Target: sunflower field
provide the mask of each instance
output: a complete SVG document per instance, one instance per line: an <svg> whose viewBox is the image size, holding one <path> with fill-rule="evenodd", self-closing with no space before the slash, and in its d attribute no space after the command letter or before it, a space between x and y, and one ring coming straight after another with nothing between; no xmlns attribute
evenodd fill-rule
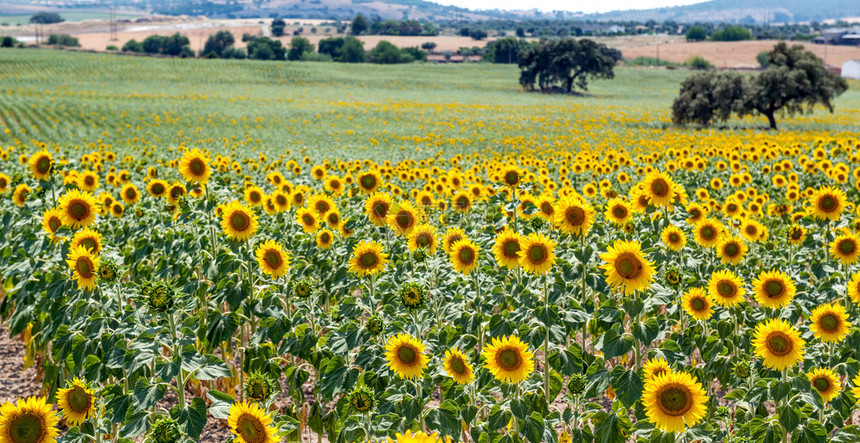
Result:
<svg viewBox="0 0 860 443"><path fill-rule="evenodd" d="M311 62L265 73L272 65L217 61L145 60L43 51L0 52L0 279L0 317L9 333L26 343L25 366L36 367L42 392L0 405L0 443L229 441L255 443L287 441L372 442L856 442L860 440L860 147L856 86L837 102L837 114L789 118L782 132L747 129L687 131L666 127L669 100L683 73L620 70L624 91L599 82L590 98L526 96L504 81L511 67L367 67L363 73ZM414 85L390 86L388 76L414 79ZM463 79L476 73L487 81Z"/></svg>

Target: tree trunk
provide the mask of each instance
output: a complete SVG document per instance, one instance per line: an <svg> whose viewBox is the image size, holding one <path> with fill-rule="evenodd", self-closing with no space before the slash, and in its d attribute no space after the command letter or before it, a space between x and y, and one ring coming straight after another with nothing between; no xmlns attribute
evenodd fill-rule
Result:
<svg viewBox="0 0 860 443"><path fill-rule="evenodd" d="M575 77L568 77L566 80L566 91L569 95L570 94L572 90L572 86L574 78Z"/></svg>
<svg viewBox="0 0 860 443"><path fill-rule="evenodd" d="M776 121L774 117L774 112L772 111L770 112L764 113L764 114L768 119L770 127L770 129L775 130L777 129L777 126Z"/></svg>

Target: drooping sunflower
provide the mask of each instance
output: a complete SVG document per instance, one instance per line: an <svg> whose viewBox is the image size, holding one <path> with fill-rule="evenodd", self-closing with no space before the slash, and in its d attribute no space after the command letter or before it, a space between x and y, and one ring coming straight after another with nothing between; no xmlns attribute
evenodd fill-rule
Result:
<svg viewBox="0 0 860 443"><path fill-rule="evenodd" d="M653 205L666 207L671 206L674 200L677 186L671 177L667 174L661 171L654 170L646 176L642 183L644 189Z"/></svg>
<svg viewBox="0 0 860 443"><path fill-rule="evenodd" d="M258 226L257 217L252 210L238 201L234 200L222 207L222 215L221 226L224 233L236 241L244 241L249 239L256 231Z"/></svg>
<svg viewBox="0 0 860 443"><path fill-rule="evenodd" d="M832 255L837 258L842 265L850 265L856 263L860 254L860 239L854 234L850 232L845 232L840 235L838 235L830 245L830 251Z"/></svg>
<svg viewBox="0 0 860 443"><path fill-rule="evenodd" d="M421 219L421 214L413 205L410 201L401 201L399 204L392 205L386 216L386 223L396 234L402 237L408 237L412 232Z"/></svg>
<svg viewBox="0 0 860 443"><path fill-rule="evenodd" d="M737 265L743 260L749 248L742 239L732 235L722 237L717 246L716 251L723 264Z"/></svg>
<svg viewBox="0 0 860 443"><path fill-rule="evenodd" d="M102 237L100 233L90 228L85 228L75 233L71 240L70 249L74 249L81 245L88 250L94 255L98 255L102 249L102 243L101 241Z"/></svg>
<svg viewBox="0 0 860 443"><path fill-rule="evenodd" d="M485 360L485 366L498 381L515 384L527 379L534 369L533 352L529 351L527 345L516 336L502 336L501 338L493 337L491 343L486 344L482 351L482 355Z"/></svg>
<svg viewBox="0 0 860 443"><path fill-rule="evenodd" d="M413 230L408 239L408 249L413 252L419 249L424 249L431 255L435 254L438 244L436 230L434 226L426 224L420 224Z"/></svg>
<svg viewBox="0 0 860 443"><path fill-rule="evenodd" d="M16 403L8 402L0 405L0 443L55 443L59 433L57 426L59 419L55 411L51 411L51 404L47 403L46 398L33 396L26 399L18 399Z"/></svg>
<svg viewBox="0 0 860 443"><path fill-rule="evenodd" d="M456 348L451 348L446 351L443 366L447 374L456 382L464 385L471 383L474 379L474 373L472 365L468 361L466 355Z"/></svg>
<svg viewBox="0 0 860 443"><path fill-rule="evenodd" d="M846 206L846 195L841 189L832 187L823 187L813 193L809 200L809 209L813 216L818 220L827 220L832 221L839 220Z"/></svg>
<svg viewBox="0 0 860 443"><path fill-rule="evenodd" d="M410 335L402 333L391 337L386 346L386 355L387 365L401 378L411 379L423 376L423 371L427 364L428 358L424 353L425 349L425 345Z"/></svg>
<svg viewBox="0 0 860 443"><path fill-rule="evenodd" d="M667 361L662 357L657 358L653 358L649 359L647 363L643 367L643 374L645 381L651 380L660 375L672 372L672 370Z"/></svg>
<svg viewBox="0 0 860 443"><path fill-rule="evenodd" d="M627 202L619 198L615 198L608 201L604 215L607 219L617 226L621 226L628 222L632 217L630 208Z"/></svg>
<svg viewBox="0 0 860 443"><path fill-rule="evenodd" d="M392 200L389 194L382 192L378 192L369 196L365 202L365 213L370 221L375 225L381 227L385 226L387 216L392 205Z"/></svg>
<svg viewBox="0 0 860 443"><path fill-rule="evenodd" d="M57 405L68 423L74 426L78 426L90 417L94 416L95 412L95 390L87 387L86 383L75 377L70 383L68 387L57 390Z"/></svg>
<svg viewBox="0 0 860 443"><path fill-rule="evenodd" d="M63 224L73 229L88 226L95 222L96 216L98 209L95 199L90 193L76 190L71 190L59 198L59 206L62 211Z"/></svg>
<svg viewBox="0 0 860 443"><path fill-rule="evenodd" d="M782 370L802 362L804 353L805 342L800 336L800 332L783 319L769 319L762 323L759 323L756 327L752 344L755 348L755 353L762 359L765 366L775 370Z"/></svg>
<svg viewBox="0 0 860 443"><path fill-rule="evenodd" d="M691 288L683 295L682 305L685 312L697 320L709 320L713 314L713 302L707 292L702 288Z"/></svg>
<svg viewBox="0 0 860 443"><path fill-rule="evenodd" d="M640 243L633 241L616 240L613 245L608 248L607 252L599 255L606 263L600 267L604 269L607 282L614 288L621 288L625 294L631 294L636 291L643 291L650 288L654 273L653 267L642 252Z"/></svg>
<svg viewBox="0 0 860 443"><path fill-rule="evenodd" d="M860 272L855 272L852 276L851 280L847 284L847 292L851 300L855 303L860 304Z"/></svg>
<svg viewBox="0 0 860 443"><path fill-rule="evenodd" d="M334 241L334 235L330 230L323 228L318 231L316 235L316 242L317 246L321 249L329 249L332 245Z"/></svg>
<svg viewBox="0 0 860 443"><path fill-rule="evenodd" d="M349 271L359 276L369 276L381 272L384 268L388 261L388 255L382 252L382 245L378 243L364 241L359 243L354 247L352 256L349 262Z"/></svg>
<svg viewBox="0 0 860 443"><path fill-rule="evenodd" d="M811 370L806 374L812 386L821 396L824 402L829 402L838 396L842 389L841 382L838 376L833 370L828 368L819 367Z"/></svg>
<svg viewBox="0 0 860 443"><path fill-rule="evenodd" d="M547 273L552 267L555 261L554 249L557 244L543 233L532 233L527 236L520 239L521 248L517 253L519 256L519 263L522 268L530 273L543 275Z"/></svg>
<svg viewBox="0 0 860 443"><path fill-rule="evenodd" d="M54 241L56 233L63 225L62 218L62 211L58 208L53 208L44 212L42 220L42 228L50 237Z"/></svg>
<svg viewBox="0 0 860 443"><path fill-rule="evenodd" d="M187 182L198 183L203 185L207 184L212 172L209 162L209 157L204 152L197 148L185 151L178 165L179 171Z"/></svg>
<svg viewBox="0 0 860 443"><path fill-rule="evenodd" d="M31 173L36 180L45 180L49 179L53 168L53 159L50 153L43 149L32 156L29 160L29 166Z"/></svg>
<svg viewBox="0 0 860 443"><path fill-rule="evenodd" d="M364 387L357 387L349 396L349 400L350 406L354 411L362 413L370 411L373 407L375 402L373 397L373 393L368 389Z"/></svg>
<svg viewBox="0 0 860 443"><path fill-rule="evenodd" d="M840 304L825 303L812 310L810 317L810 328L816 337L825 342L839 342L845 338L851 328L851 324L848 320L849 317L844 307Z"/></svg>
<svg viewBox="0 0 860 443"><path fill-rule="evenodd" d="M669 224L661 232L661 239L668 249L675 251L681 250L686 245L686 234L677 227L675 225Z"/></svg>
<svg viewBox="0 0 860 443"><path fill-rule="evenodd" d="M99 262L99 258L93 254L85 246L79 246L73 249L70 249L67 263L73 272L73 279L77 280L78 285L81 290L94 289L97 275L97 270Z"/></svg>
<svg viewBox="0 0 860 443"><path fill-rule="evenodd" d="M561 199L557 202L557 206L555 216L555 224L561 231L575 236L586 235L589 231L594 221L595 210L588 201L576 196L570 196Z"/></svg>
<svg viewBox="0 0 860 443"><path fill-rule="evenodd" d="M726 307L730 307L735 306L742 302L746 291L743 285L743 281L734 273L728 270L722 270L713 273L708 284L708 292L716 304Z"/></svg>
<svg viewBox="0 0 860 443"><path fill-rule="evenodd" d="M449 257L455 270L467 276L477 267L479 255L480 247L467 237L458 241L451 246L451 250Z"/></svg>
<svg viewBox="0 0 860 443"><path fill-rule="evenodd" d="M706 218L694 226L695 239L697 243L704 247L710 248L715 246L719 243L721 234L724 230L724 226L718 222L709 218Z"/></svg>
<svg viewBox="0 0 860 443"><path fill-rule="evenodd" d="M466 238L465 232L462 228L458 227L452 227L448 229L443 237L442 242L443 251L447 254L451 254L452 248L455 243L461 240Z"/></svg>
<svg viewBox="0 0 860 443"><path fill-rule="evenodd" d="M685 428L694 426L703 419L707 410L708 397L705 390L696 378L685 372L674 372L670 371L659 375L646 382L642 396L642 400L648 419L656 426L666 432L683 432Z"/></svg>
<svg viewBox="0 0 860 443"><path fill-rule="evenodd" d="M276 435L278 430L272 426L272 421L271 414L267 414L257 403L244 401L240 403L236 402L232 403L229 409L228 424L235 437L233 441L236 443L277 443L279 440Z"/></svg>
<svg viewBox="0 0 860 443"><path fill-rule="evenodd" d="M267 240L258 245L256 252L256 259L263 273L271 276L276 279L286 274L289 269L290 265L289 255L284 251L282 246L277 242L273 240Z"/></svg>
<svg viewBox="0 0 860 443"><path fill-rule="evenodd" d="M779 309L789 304L794 298L796 291L795 283L791 279L785 272L773 270L769 272L761 272L757 278L753 282L753 286L755 293L755 300L762 306L773 309Z"/></svg>
<svg viewBox="0 0 860 443"><path fill-rule="evenodd" d="M510 269L517 269L520 265L520 258L519 253L521 249L521 235L515 231L505 227L496 237L493 249L494 255L499 266L506 267Z"/></svg>
<svg viewBox="0 0 860 443"><path fill-rule="evenodd" d="M398 293L401 301L405 308L410 309L418 309L425 305L427 301L427 291L420 283L411 282L402 286Z"/></svg>

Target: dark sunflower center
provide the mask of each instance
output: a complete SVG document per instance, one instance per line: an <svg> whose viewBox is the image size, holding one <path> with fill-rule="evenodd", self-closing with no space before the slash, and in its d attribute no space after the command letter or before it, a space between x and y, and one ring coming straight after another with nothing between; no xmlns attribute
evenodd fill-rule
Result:
<svg viewBox="0 0 860 443"><path fill-rule="evenodd" d="M838 203L835 197L831 195L826 195L819 199L819 208L824 212L832 212L837 209Z"/></svg>
<svg viewBox="0 0 860 443"><path fill-rule="evenodd" d="M625 207L618 205L620 206L614 206L612 210L613 215L618 219L622 219L626 217L627 215L627 210Z"/></svg>
<svg viewBox="0 0 860 443"><path fill-rule="evenodd" d="M457 198L456 203L459 208L467 208L469 205L469 200L466 196L461 196Z"/></svg>
<svg viewBox="0 0 860 443"><path fill-rule="evenodd" d="M701 216L701 211L697 209L693 209L689 211L691 218L696 219L700 218Z"/></svg>
<svg viewBox="0 0 860 443"><path fill-rule="evenodd" d="M766 345L769 351L776 356L781 357L790 353L794 347L790 337L781 332L771 332L766 339Z"/></svg>
<svg viewBox="0 0 860 443"><path fill-rule="evenodd" d="M359 258L359 262L362 267L366 269L373 268L378 264L379 260L377 256L374 252L366 252L361 254Z"/></svg>
<svg viewBox="0 0 860 443"><path fill-rule="evenodd" d="M507 240L503 245L503 252L506 257L510 258L517 257L517 253L519 252L520 248L519 242L515 240Z"/></svg>
<svg viewBox="0 0 860 443"><path fill-rule="evenodd" d="M376 185L377 181L375 177L372 175L366 175L362 177L361 177L359 181L363 188L368 189L373 189Z"/></svg>
<svg viewBox="0 0 860 443"><path fill-rule="evenodd" d="M97 253L97 249L98 245L97 241L93 238L89 237L91 238L86 238L81 241L80 245L84 246L87 249Z"/></svg>
<svg viewBox="0 0 860 443"><path fill-rule="evenodd" d="M678 234L676 233L670 233L668 237L670 241L670 243L676 243L680 241L680 238Z"/></svg>
<svg viewBox="0 0 860 443"><path fill-rule="evenodd" d="M738 244L736 243L729 243L725 245L724 249L724 253L729 257L733 257L737 256L740 252L740 248Z"/></svg>
<svg viewBox="0 0 860 443"><path fill-rule="evenodd" d="M302 221L305 225L310 226L314 225L315 220L313 216L309 214L303 214L302 217Z"/></svg>
<svg viewBox="0 0 860 443"><path fill-rule="evenodd" d="M318 213L323 214L328 212L330 208L328 203L324 201L318 201L315 206L316 209Z"/></svg>
<svg viewBox="0 0 860 443"><path fill-rule="evenodd" d="M134 189L130 188L126 190L126 197L127 199L132 200L136 198L136 192Z"/></svg>
<svg viewBox="0 0 860 443"><path fill-rule="evenodd" d="M513 171L507 171L504 177L505 182L510 186L516 185L519 181L519 175L517 172Z"/></svg>
<svg viewBox="0 0 860 443"><path fill-rule="evenodd" d="M518 351L514 349L503 349L496 354L496 362L499 367L506 371L513 371L519 368L521 364L520 356Z"/></svg>
<svg viewBox="0 0 860 443"><path fill-rule="evenodd" d="M820 318L819 322L820 328L828 332L832 332L837 330L839 326L839 320L836 315L831 313L827 313Z"/></svg>
<svg viewBox="0 0 860 443"><path fill-rule="evenodd" d="M251 220L249 216L243 212L236 211L232 214L230 218L230 223L232 228L237 231L244 231L248 229L251 223Z"/></svg>
<svg viewBox="0 0 860 443"><path fill-rule="evenodd" d="M74 218L80 220L86 217L89 212L89 208L88 204L82 201L78 200L73 200L68 206L68 213Z"/></svg>
<svg viewBox="0 0 860 443"><path fill-rule="evenodd" d="M280 206L283 206L287 204L287 200L285 196L283 195L277 195L275 198L276 203Z"/></svg>
<svg viewBox="0 0 860 443"><path fill-rule="evenodd" d="M466 366L462 359L458 357L452 357L450 361L450 367L454 373L459 374L466 374Z"/></svg>
<svg viewBox="0 0 860 443"><path fill-rule="evenodd" d="M658 178L652 182L651 187L652 194L653 194L659 197L663 197L668 194L669 186L667 182L663 178Z"/></svg>
<svg viewBox="0 0 860 443"><path fill-rule="evenodd" d="M159 195L160 195L165 192L165 188L163 184L159 183L157 183L152 186L152 190L154 194Z"/></svg>
<svg viewBox="0 0 860 443"><path fill-rule="evenodd" d="M734 284L730 282L726 281L722 281L717 284L717 291L721 297L730 297L734 295L736 288Z"/></svg>
<svg viewBox="0 0 860 443"><path fill-rule="evenodd" d="M458 255L460 259L464 264L468 265L473 263L475 258L475 251L468 247L464 247L459 251Z"/></svg>
<svg viewBox="0 0 860 443"><path fill-rule="evenodd" d="M251 202L257 203L258 202L262 199L262 196L260 192L256 191L252 191L250 194L250 198Z"/></svg>
<svg viewBox="0 0 860 443"><path fill-rule="evenodd" d="M275 269L279 268L283 262L281 255L278 251L272 250L268 250L264 255L264 260L269 267Z"/></svg>
<svg viewBox="0 0 860 443"><path fill-rule="evenodd" d="M185 194L184 193L182 189L178 187L174 187L170 192L170 196L175 199L180 197Z"/></svg>
<svg viewBox="0 0 860 443"><path fill-rule="evenodd" d="M320 236L320 240L322 244L327 244L331 241L331 237L329 233L327 232L323 232Z"/></svg>
<svg viewBox="0 0 860 443"><path fill-rule="evenodd" d="M733 204L729 204L727 208L729 212L736 212L738 208L736 204L732 203Z"/></svg>
<svg viewBox="0 0 860 443"><path fill-rule="evenodd" d="M766 295L770 298L777 298L783 295L785 288L782 282L777 280L770 280L765 283L764 287Z"/></svg>
<svg viewBox="0 0 860 443"><path fill-rule="evenodd" d="M261 422L255 417L248 414L243 414L237 421L237 431L242 436L243 440L249 443L261 443L266 440L266 435L265 428Z"/></svg>
<svg viewBox="0 0 860 443"><path fill-rule="evenodd" d="M59 218L55 217L51 217L48 221L48 225L52 232L53 231L57 231L62 225L62 223Z"/></svg>
<svg viewBox="0 0 860 443"><path fill-rule="evenodd" d="M799 240L800 239L802 235L802 231L800 229L792 228L789 233L791 239L795 240Z"/></svg>
<svg viewBox="0 0 860 443"><path fill-rule="evenodd" d="M620 255L615 261L615 268L617 273L622 277L626 279L634 279L639 276L642 270L642 264L638 258L632 253L627 252Z"/></svg>
<svg viewBox="0 0 860 443"><path fill-rule="evenodd" d="M200 176L204 174L206 167L205 163L202 159L196 158L190 161L188 167L192 174L196 176Z"/></svg>
<svg viewBox="0 0 860 443"><path fill-rule="evenodd" d="M92 176L86 176L84 180L85 184L88 186L93 186L95 183L95 178Z"/></svg>
<svg viewBox="0 0 860 443"><path fill-rule="evenodd" d="M77 259L75 268L78 273L81 277L88 278L92 276L93 269L92 268L92 263L88 257L81 257Z"/></svg>
<svg viewBox="0 0 860 443"><path fill-rule="evenodd" d="M406 229L410 227L414 224L414 216L410 212L406 211L401 211L395 216L395 220L398 226L402 229Z"/></svg>
<svg viewBox="0 0 860 443"><path fill-rule="evenodd" d="M260 379L251 379L248 384L249 397L256 400L262 400L268 397L268 386L264 380Z"/></svg>
<svg viewBox="0 0 860 443"><path fill-rule="evenodd" d="M418 356L416 351L413 347L406 345L401 345L397 351L398 358L403 364L407 365L411 365L415 363Z"/></svg>
<svg viewBox="0 0 860 443"><path fill-rule="evenodd" d="M376 217L382 218L386 216L387 212L388 212L389 206L386 202L376 202L372 207L372 211Z"/></svg>
<svg viewBox="0 0 860 443"><path fill-rule="evenodd" d="M44 174L49 172L51 167L51 160L47 157L40 157L37 161L36 166L39 173Z"/></svg>
<svg viewBox="0 0 860 443"><path fill-rule="evenodd" d="M757 234L757 228L753 225L748 225L745 229L745 231L748 235L753 236Z"/></svg>
<svg viewBox="0 0 860 443"><path fill-rule="evenodd" d="M660 393L659 398L659 404L663 412L671 416L678 416L682 415L688 411L692 405L692 398L687 390L678 386L672 386Z"/></svg>
<svg viewBox="0 0 860 443"><path fill-rule="evenodd" d="M826 392L830 389L831 385L830 381L825 377L818 377L812 383L815 388L820 392Z"/></svg>
<svg viewBox="0 0 860 443"><path fill-rule="evenodd" d="M17 443L32 443L41 442L46 433L46 424L39 415L29 412L15 418L8 424L4 434L11 436L11 441Z"/></svg>
<svg viewBox="0 0 860 443"><path fill-rule="evenodd" d="M449 247L453 246L455 243L462 239L462 237L458 234L456 234L449 237L448 242Z"/></svg>
<svg viewBox="0 0 860 443"><path fill-rule="evenodd" d="M552 214L554 211L553 206L549 203L544 201L541 205L541 211L546 214Z"/></svg>
<svg viewBox="0 0 860 443"><path fill-rule="evenodd" d="M716 229L711 226L706 226L701 229L701 234L704 239L709 240L713 239L716 235Z"/></svg>
<svg viewBox="0 0 860 443"><path fill-rule="evenodd" d="M706 308L706 304L704 300L701 298L696 298L692 299L690 304L695 311L702 311Z"/></svg>
<svg viewBox="0 0 860 443"><path fill-rule="evenodd" d="M429 247L432 243L432 237L430 234L426 233L420 233L420 234L416 236L416 244L420 247Z"/></svg>
<svg viewBox="0 0 860 443"><path fill-rule="evenodd" d="M845 255L849 255L854 253L856 249L856 243L851 239L846 239L839 242L838 247L839 252Z"/></svg>
<svg viewBox="0 0 860 443"><path fill-rule="evenodd" d="M577 207L571 207L566 210L565 215L566 219L572 226L576 227L581 226L584 222L586 214L583 208Z"/></svg>
<svg viewBox="0 0 860 443"><path fill-rule="evenodd" d="M529 248L528 253L529 261L534 264L541 264L547 260L548 256L548 251L545 245L533 245Z"/></svg>
<svg viewBox="0 0 860 443"><path fill-rule="evenodd" d="M365 411L369 409L372 403L372 399L367 394L363 393L357 393L353 398L353 407L360 411Z"/></svg>
<svg viewBox="0 0 860 443"><path fill-rule="evenodd" d="M68 394L68 401L72 410L78 413L84 413L89 410L92 402L92 396L79 386L75 386Z"/></svg>

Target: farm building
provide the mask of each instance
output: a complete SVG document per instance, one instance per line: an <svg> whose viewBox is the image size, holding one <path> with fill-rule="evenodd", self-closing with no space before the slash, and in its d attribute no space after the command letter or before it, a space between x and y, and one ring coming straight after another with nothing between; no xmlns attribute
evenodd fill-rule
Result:
<svg viewBox="0 0 860 443"><path fill-rule="evenodd" d="M818 44L852 45L860 45L860 27L854 27L848 28L835 28L822 30L821 35L813 39L812 42Z"/></svg>
<svg viewBox="0 0 860 443"><path fill-rule="evenodd" d="M856 79L860 80L860 60L849 60L844 62L842 66L841 73L842 77L852 79Z"/></svg>

